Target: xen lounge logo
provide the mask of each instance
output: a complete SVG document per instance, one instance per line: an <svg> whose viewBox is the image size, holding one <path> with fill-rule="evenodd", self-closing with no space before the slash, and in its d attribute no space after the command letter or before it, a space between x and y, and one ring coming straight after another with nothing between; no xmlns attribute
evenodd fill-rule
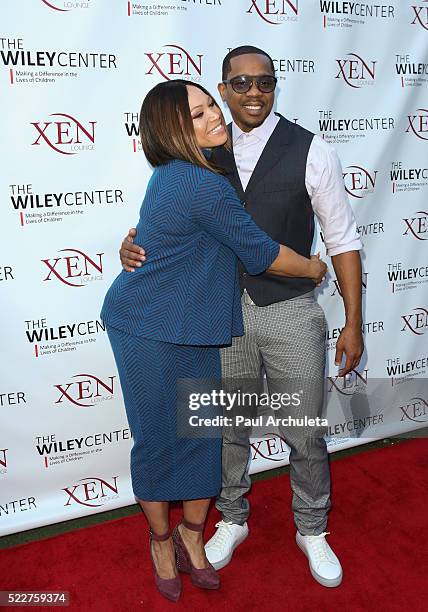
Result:
<svg viewBox="0 0 428 612"><path fill-rule="evenodd" d="M428 310L423 307L417 307L409 314L400 316L404 323L401 329L402 332L406 332L409 331L416 335L420 336L425 334L428 329Z"/></svg>
<svg viewBox="0 0 428 612"><path fill-rule="evenodd" d="M74 287L81 287L91 282L103 279L102 275L103 271L102 257L105 253L96 253L97 261L82 251L71 248L67 248L59 251L61 253L71 253L67 255L50 259L44 259L40 260L48 267L49 272L45 278L43 278L43 282L50 281L56 279L69 286Z"/></svg>
<svg viewBox="0 0 428 612"><path fill-rule="evenodd" d="M200 53L191 53L181 46L176 44L167 44L162 47L165 51L155 52L147 52L145 54L149 61L149 68L145 74L152 76L156 76L160 75L164 80L169 80L177 78L181 78L197 82L201 80L202 72L202 63L204 55Z"/></svg>
<svg viewBox="0 0 428 612"><path fill-rule="evenodd" d="M112 400L114 396L114 383L116 376L109 376L105 381L91 374L78 374L71 377L73 379L78 379L68 383L55 385L53 386L60 392L54 404L63 404L64 401L67 401L74 405L81 407L91 407L97 403Z"/></svg>
<svg viewBox="0 0 428 612"><path fill-rule="evenodd" d="M415 111L419 114L412 115L408 115L409 124L406 130L406 134L410 132L419 138L423 140L428 140L428 109L420 108Z"/></svg>
<svg viewBox="0 0 428 612"><path fill-rule="evenodd" d="M252 451L251 460L255 461L259 459L263 459L275 462L283 461L289 456L289 449L285 441L282 437L272 434L267 434L265 438L252 442L251 447Z"/></svg>
<svg viewBox="0 0 428 612"><path fill-rule="evenodd" d="M411 23L412 25L416 25L428 30L428 0L420 0L425 4L412 5L412 12L413 10L412 16L414 17Z"/></svg>
<svg viewBox="0 0 428 612"><path fill-rule="evenodd" d="M339 71L335 77L337 79L343 79L347 85L353 88L359 88L366 85L373 85L375 78L375 69L377 61L366 62L365 60L355 53L348 53L346 58L336 60L339 67Z"/></svg>
<svg viewBox="0 0 428 612"><path fill-rule="evenodd" d="M287 21L297 21L298 15L298 0L250 0L251 4L249 8L246 12L250 14L256 14L265 22L272 25L277 25Z"/></svg>
<svg viewBox="0 0 428 612"><path fill-rule="evenodd" d="M406 228L403 235L413 236L416 240L428 240L428 211L417 211L413 217L403 219L405 224Z"/></svg>
<svg viewBox="0 0 428 612"><path fill-rule="evenodd" d="M81 151L95 150L95 129L96 121L88 121L85 126L81 121L70 115L63 113L54 113L49 116L65 118L63 120L38 122L30 122L39 136L30 144L33 146L41 146L42 142L58 153L68 155L73 155Z"/></svg>
<svg viewBox="0 0 428 612"><path fill-rule="evenodd" d="M356 393L366 393L368 382L368 369L366 369L361 373L355 370L353 370L343 377L336 376L334 377L328 377L329 384L327 390L328 393L335 391L342 395L352 395Z"/></svg>
<svg viewBox="0 0 428 612"><path fill-rule="evenodd" d="M83 1L57 0L41 0L42 3L51 9L58 12L67 12L71 10L78 9L86 9L90 8L90 0Z"/></svg>
<svg viewBox="0 0 428 612"><path fill-rule="evenodd" d="M401 412L400 422L403 422L407 420L418 423L425 423L428 419L428 403L424 398L420 397L413 397L405 404L399 407Z"/></svg>
<svg viewBox="0 0 428 612"><path fill-rule="evenodd" d="M374 192L378 170L370 171L361 166L355 165L350 165L345 168L345 172L343 174L346 192L351 196L358 199L361 199Z"/></svg>
<svg viewBox="0 0 428 612"><path fill-rule="evenodd" d="M117 481L119 476L113 476L109 482L103 478L97 477L89 477L81 479L76 484L62 489L67 494L67 499L64 506L70 506L75 503L89 507L99 507L119 497L119 491Z"/></svg>

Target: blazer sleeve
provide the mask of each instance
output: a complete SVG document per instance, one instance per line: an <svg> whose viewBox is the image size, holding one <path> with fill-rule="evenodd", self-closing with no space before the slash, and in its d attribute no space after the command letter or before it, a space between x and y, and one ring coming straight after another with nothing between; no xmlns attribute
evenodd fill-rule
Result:
<svg viewBox="0 0 428 612"><path fill-rule="evenodd" d="M208 171L207 170L194 193L191 208L191 218L215 239L231 249L241 261L249 274L256 275L265 271L278 256L280 245L259 228L250 215L246 212L233 188L225 178Z"/></svg>

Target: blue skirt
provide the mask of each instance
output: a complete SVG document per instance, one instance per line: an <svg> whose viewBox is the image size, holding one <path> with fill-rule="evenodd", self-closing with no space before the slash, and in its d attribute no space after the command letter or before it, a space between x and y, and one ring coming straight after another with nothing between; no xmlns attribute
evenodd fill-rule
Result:
<svg viewBox="0 0 428 612"><path fill-rule="evenodd" d="M221 487L221 453L222 441L219 429L206 434L200 431L194 435L180 432L182 424L192 414L186 406L180 406L178 399L181 381L187 381L188 388L193 392L200 391L197 380L215 379L219 382L221 378L220 348L179 345L133 336L107 325L107 331L116 362L123 394L126 412L134 443L130 463L133 492L138 499L150 501L163 501L207 498L217 496ZM215 408L205 407L203 416L214 416L218 414Z"/></svg>

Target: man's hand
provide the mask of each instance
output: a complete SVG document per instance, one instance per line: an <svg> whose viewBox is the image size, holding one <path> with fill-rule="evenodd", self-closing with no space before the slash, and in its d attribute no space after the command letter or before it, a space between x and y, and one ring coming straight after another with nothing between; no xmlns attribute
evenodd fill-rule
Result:
<svg viewBox="0 0 428 612"><path fill-rule="evenodd" d="M340 335L336 344L335 365L340 366L344 352L346 356L346 361L344 367L339 370L339 376L344 376L357 367L360 361L364 346L361 328L362 322L362 274L361 261L359 251L350 251L332 256L332 261L340 287L345 309L345 325Z"/></svg>
<svg viewBox="0 0 428 612"><path fill-rule="evenodd" d="M347 375L349 372L357 367L360 361L364 348L362 332L360 327L355 325L345 325L341 332L336 344L335 363L336 367L341 365L343 354L346 354L346 361L344 367L340 369L338 375L342 377Z"/></svg>
<svg viewBox="0 0 428 612"><path fill-rule="evenodd" d="M141 247L133 244L133 241L136 235L136 228L131 228L122 243L119 253L120 258L123 269L128 272L134 272L136 267L141 267L142 262L146 261L145 252Z"/></svg>

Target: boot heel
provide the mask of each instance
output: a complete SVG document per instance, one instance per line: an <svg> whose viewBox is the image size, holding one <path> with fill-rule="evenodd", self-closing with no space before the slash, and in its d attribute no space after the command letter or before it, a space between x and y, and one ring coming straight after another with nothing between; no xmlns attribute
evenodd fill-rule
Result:
<svg viewBox="0 0 428 612"><path fill-rule="evenodd" d="M180 535L178 531L178 526L173 530L172 536L174 543L176 553L176 557L177 567L178 571L183 573L190 574L191 572L191 564L189 556Z"/></svg>
<svg viewBox="0 0 428 612"><path fill-rule="evenodd" d="M192 584L200 588L209 589L218 589L220 586L220 579L216 571L208 561L208 567L200 569L196 568L192 563L189 552L184 543L177 525L173 531L172 536L176 550L177 566L178 570L184 573L189 573ZM193 524L183 519L182 523L187 529L200 532L203 531L204 524Z"/></svg>

